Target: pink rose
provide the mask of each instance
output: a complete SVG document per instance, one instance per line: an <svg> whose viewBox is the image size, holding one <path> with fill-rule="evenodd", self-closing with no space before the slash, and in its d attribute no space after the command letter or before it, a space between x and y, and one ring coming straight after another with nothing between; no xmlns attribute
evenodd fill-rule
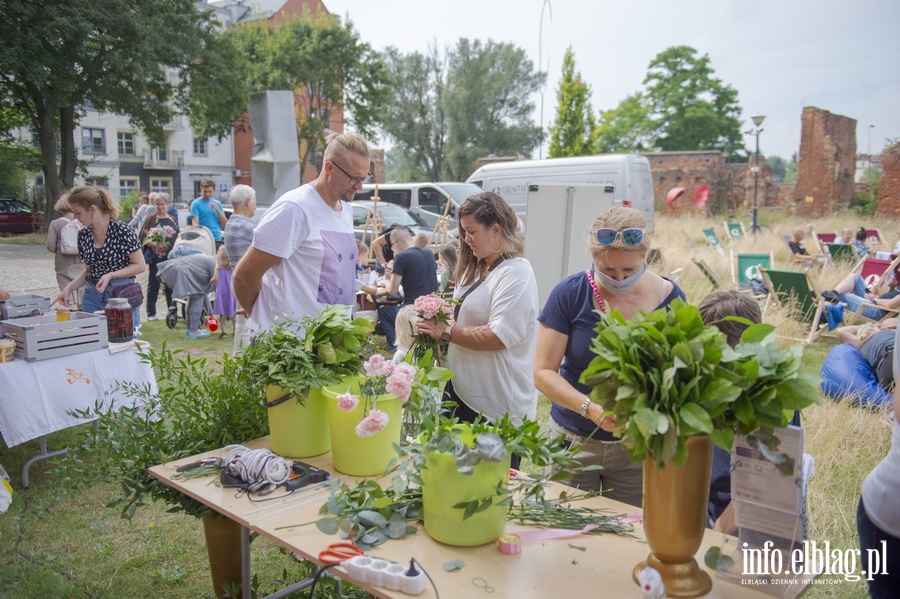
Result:
<svg viewBox="0 0 900 599"><path fill-rule="evenodd" d="M367 437L372 436L384 429L389 421L388 415L384 412L379 410L374 409L369 411L369 415L362 419L356 427L355 431L358 437Z"/></svg>
<svg viewBox="0 0 900 599"><path fill-rule="evenodd" d="M398 377L394 377L389 379L386 386L386 391L398 398L401 402L405 403L409 398L411 391L411 385L410 381Z"/></svg>
<svg viewBox="0 0 900 599"><path fill-rule="evenodd" d="M354 410L357 406L360 400L355 396L349 393L345 393L337 396L338 404L339 409L345 412L350 412Z"/></svg>

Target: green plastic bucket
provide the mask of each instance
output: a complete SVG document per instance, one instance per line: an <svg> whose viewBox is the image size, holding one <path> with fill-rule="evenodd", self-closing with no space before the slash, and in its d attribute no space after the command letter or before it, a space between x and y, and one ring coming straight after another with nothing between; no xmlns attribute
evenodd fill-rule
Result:
<svg viewBox="0 0 900 599"><path fill-rule="evenodd" d="M391 394L378 395L377 409L386 412L389 420L383 430L369 437L358 437L354 429L364 416L363 412L365 401L359 394L360 385L364 377L348 377L339 384L323 388L322 393L327 400L332 443L332 456L334 469L342 473L354 476L370 476L384 473L388 470L390 462L398 456L392 444L400 444L402 417L402 403ZM349 392L360 398L358 406L352 412L344 412L338 408L337 396Z"/></svg>
<svg viewBox="0 0 900 599"><path fill-rule="evenodd" d="M327 401L318 389L310 389L303 406L298 403L296 395L291 395L287 400L267 409L271 439L271 448L274 453L286 457L300 458L315 456L325 453L331 449L331 437L328 422ZM270 404L290 392L279 386L269 384L266 389L266 404Z"/></svg>
<svg viewBox="0 0 900 599"><path fill-rule="evenodd" d="M463 475L458 472L455 458L449 454L429 451L426 455L426 469L422 472L423 514L425 531L435 540L453 546L474 546L486 544L496 540L503 532L506 524L507 506L494 505L463 520L464 509L452 507L457 504L493 496L495 503L504 498L496 494L496 487L508 488L510 460L495 462L482 462L474 466L472 475ZM473 437L469 431L461 431L460 436L467 445L473 444Z"/></svg>

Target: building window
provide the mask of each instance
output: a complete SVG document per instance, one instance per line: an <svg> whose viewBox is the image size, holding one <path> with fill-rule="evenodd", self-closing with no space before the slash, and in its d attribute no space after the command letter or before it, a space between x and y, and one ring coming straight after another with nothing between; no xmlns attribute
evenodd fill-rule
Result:
<svg viewBox="0 0 900 599"><path fill-rule="evenodd" d="M127 197L131 193L138 193L138 178L120 178L119 187L119 195L120 199Z"/></svg>
<svg viewBox="0 0 900 599"><path fill-rule="evenodd" d="M207 138L201 137L195 135L193 138L193 156L207 156Z"/></svg>
<svg viewBox="0 0 900 599"><path fill-rule="evenodd" d="M85 178L85 184L92 187L108 189L108 177L90 176Z"/></svg>
<svg viewBox="0 0 900 599"><path fill-rule="evenodd" d="M118 152L120 156L134 156L135 154L134 134L130 132L117 132Z"/></svg>
<svg viewBox="0 0 900 599"><path fill-rule="evenodd" d="M153 192L167 193L171 195L171 190L172 182L171 178L150 178L150 191Z"/></svg>
<svg viewBox="0 0 900 599"><path fill-rule="evenodd" d="M152 150L155 156L158 163L168 163L168 157L167 146L162 147L154 147Z"/></svg>
<svg viewBox="0 0 900 599"><path fill-rule="evenodd" d="M83 152L87 154L105 154L104 131L103 129L84 128L82 130Z"/></svg>

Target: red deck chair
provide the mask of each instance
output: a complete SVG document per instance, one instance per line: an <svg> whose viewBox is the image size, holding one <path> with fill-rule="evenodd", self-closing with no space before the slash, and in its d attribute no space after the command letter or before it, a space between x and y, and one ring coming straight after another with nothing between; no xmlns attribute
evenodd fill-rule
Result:
<svg viewBox="0 0 900 599"><path fill-rule="evenodd" d="M883 238L878 229L866 229L868 240L869 245L883 245Z"/></svg>
<svg viewBox="0 0 900 599"><path fill-rule="evenodd" d="M883 260L872 258L867 258L862 261L859 273L863 278L868 286L870 284L877 293L881 293L880 288L893 277L894 272L900 265L900 256L892 260Z"/></svg>
<svg viewBox="0 0 900 599"><path fill-rule="evenodd" d="M837 233L816 233L816 235L820 244L835 243L837 237Z"/></svg>

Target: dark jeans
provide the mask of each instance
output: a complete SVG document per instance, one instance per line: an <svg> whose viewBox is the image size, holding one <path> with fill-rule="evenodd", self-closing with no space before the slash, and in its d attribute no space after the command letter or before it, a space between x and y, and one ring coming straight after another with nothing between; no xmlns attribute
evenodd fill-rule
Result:
<svg viewBox="0 0 900 599"><path fill-rule="evenodd" d="M148 317L152 317L156 315L156 308L161 282L157 277L158 271L157 262L149 264L149 272L146 305L147 313ZM171 307L173 304L172 290L167 286L163 285L167 307Z"/></svg>
<svg viewBox="0 0 900 599"><path fill-rule="evenodd" d="M450 416L458 418L462 422L473 423L481 414L468 406L461 400L455 392L451 380L446 385L444 391L443 401L448 402L452 402L456 405L450 409ZM511 468L519 469L521 457L515 454L511 454Z"/></svg>
<svg viewBox="0 0 900 599"><path fill-rule="evenodd" d="M387 347L390 352L394 352L397 350L396 343L396 335L395 322L397 314L402 306L398 305L383 305L377 307L378 317L384 331L386 340Z"/></svg>
<svg viewBox="0 0 900 599"><path fill-rule="evenodd" d="M877 570L871 576L871 580L867 580L869 595L874 599L897 599L900 595L900 539L882 531L867 517L861 497L858 505L857 514L857 527L861 550L859 571L870 572L872 567ZM876 563L870 564L868 558L870 549L884 558L886 563Z"/></svg>

